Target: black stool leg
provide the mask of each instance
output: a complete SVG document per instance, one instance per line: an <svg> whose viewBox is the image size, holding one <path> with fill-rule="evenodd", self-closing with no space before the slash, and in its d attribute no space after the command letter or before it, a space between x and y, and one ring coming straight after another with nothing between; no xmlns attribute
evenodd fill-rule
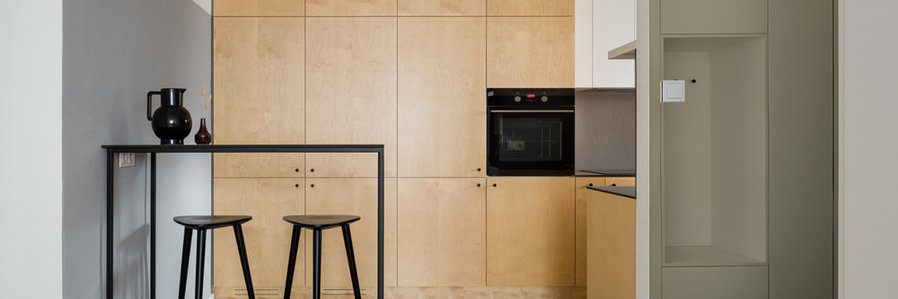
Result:
<svg viewBox="0 0 898 299"><path fill-rule="evenodd" d="M357 270L354 256L354 252L352 242L349 226L348 224L341 225L346 253L349 266L354 294L356 299L361 299L360 289L359 284Z"/></svg>
<svg viewBox="0 0 898 299"><path fill-rule="evenodd" d="M179 288L178 299L184 299L186 290L187 270L188 272L189 259L192 237L192 229L185 227L184 231L184 235L182 255L181 267Z"/></svg>
<svg viewBox="0 0 898 299"><path fill-rule="evenodd" d="M254 290L252 283L251 275L249 266L248 261L244 238L241 223L233 226L234 231L243 272L245 283L247 290L248 295L250 299L255 299Z"/></svg>
<svg viewBox="0 0 898 299"><path fill-rule="evenodd" d="M321 233L322 233L320 229L313 229L313 299L320 299L321 275Z"/></svg>
<svg viewBox="0 0 898 299"><path fill-rule="evenodd" d="M199 229L197 235L197 249L196 256L197 254L196 274L195 297L197 299L203 299L203 291L204 265L205 244L206 238L206 229Z"/></svg>
<svg viewBox="0 0 898 299"><path fill-rule="evenodd" d="M293 281L295 268L296 259L301 227L294 225L293 227L290 250L289 253L289 261L287 267L287 274L284 295L284 299L289 299L291 295Z"/></svg>

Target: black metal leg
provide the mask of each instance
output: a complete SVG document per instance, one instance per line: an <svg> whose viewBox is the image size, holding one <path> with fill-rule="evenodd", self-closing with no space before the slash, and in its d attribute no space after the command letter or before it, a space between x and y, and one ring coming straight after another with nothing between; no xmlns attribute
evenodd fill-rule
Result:
<svg viewBox="0 0 898 299"><path fill-rule="evenodd" d="M115 153L112 151L107 151L107 166L106 173L107 177L106 196L107 199L106 206L106 271L105 275L106 281L106 299L113 299L113 294L113 229L114 219L113 214L114 192L113 188L114 184L114 161Z"/></svg>
<svg viewBox="0 0 898 299"><path fill-rule="evenodd" d="M197 249L196 256L197 254L196 274L195 297L197 299L202 299L203 294L204 262L206 232L205 229L199 229L197 235Z"/></svg>
<svg viewBox="0 0 898 299"><path fill-rule="evenodd" d="M150 156L151 167L150 182L150 239L150 299L156 299L156 153L151 153Z"/></svg>
<svg viewBox="0 0 898 299"><path fill-rule="evenodd" d="M186 286L187 274L189 263L189 257L191 245L192 233L191 229L185 227L184 231L184 235L181 266L179 288L178 299L185 299Z"/></svg>
<svg viewBox="0 0 898 299"><path fill-rule="evenodd" d="M248 295L250 299L255 299L254 290L252 282L250 269L248 261L244 238L241 223L233 226L234 230L239 254Z"/></svg>
<svg viewBox="0 0 898 299"><path fill-rule="evenodd" d="M341 225L346 252L352 283L355 299L361 299L361 295L360 290L356 265L353 247L349 225L347 224Z"/></svg>
<svg viewBox="0 0 898 299"><path fill-rule="evenodd" d="M293 228L291 240L291 244L289 254L289 259L287 267L287 271L286 282L284 292L284 299L289 299L291 295L293 281L295 268L296 258L300 236L301 227L294 225Z"/></svg>
<svg viewBox="0 0 898 299"><path fill-rule="evenodd" d="M313 231L313 299L320 299L321 275L321 230L315 228Z"/></svg>

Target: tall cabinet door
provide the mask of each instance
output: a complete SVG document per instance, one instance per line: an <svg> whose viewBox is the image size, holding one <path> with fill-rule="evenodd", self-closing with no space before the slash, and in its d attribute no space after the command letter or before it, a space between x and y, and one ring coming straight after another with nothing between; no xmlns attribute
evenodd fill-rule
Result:
<svg viewBox="0 0 898 299"><path fill-rule="evenodd" d="M305 140L304 131L304 22L302 17L216 17L214 24L214 62L215 110L214 136L216 144L303 144Z"/></svg>
<svg viewBox="0 0 898 299"><path fill-rule="evenodd" d="M385 176L396 177L397 101L397 59L396 18L360 17L315 17L307 20L307 77L306 104L307 144L385 144ZM336 161L349 157L334 155L309 155L307 164L330 169L335 167L323 162L312 160L320 158L329 161ZM335 166L347 164L334 162Z"/></svg>
<svg viewBox="0 0 898 299"><path fill-rule="evenodd" d="M592 186L605 186L606 177L575 177L576 185L575 198L575 231L576 235L575 240L576 247L575 264L575 281L577 286L586 286L587 279L587 200L590 195L597 192L586 188Z"/></svg>
<svg viewBox="0 0 898 299"><path fill-rule="evenodd" d="M399 194L398 207L399 219L398 228L399 238L398 285L403 286L484 286L486 282L486 246L485 242L486 228L486 195L485 178L399 178Z"/></svg>
<svg viewBox="0 0 898 299"><path fill-rule="evenodd" d="M487 51L488 87L493 88L574 88L574 17L490 17L487 27Z"/></svg>
<svg viewBox="0 0 898 299"><path fill-rule="evenodd" d="M286 215L304 214L304 178L272 179L214 178L213 185L215 197L212 211L216 215L248 215L254 218L243 225L243 230L254 287L258 294L276 295L283 291L292 227L280 219ZM245 293L245 287L233 230L224 228L215 230L214 247L215 257L213 265L213 272L215 279L213 289L218 297L226 298ZM300 279L294 279L294 286L302 286L304 282ZM302 259L297 259L296 266L301 269L303 265Z"/></svg>
<svg viewBox="0 0 898 299"><path fill-rule="evenodd" d="M495 177L487 179L487 285L492 286L574 286L575 235L574 177Z"/></svg>
<svg viewBox="0 0 898 299"><path fill-rule="evenodd" d="M306 212L311 215L356 215L362 217L359 221L349 224L354 248L360 286L369 289L369 294L373 293L377 283L377 226L378 222L377 179L367 178L307 178L306 183ZM322 287L326 289L351 289L352 287L342 233L339 227L322 231ZM385 286L396 286L396 179L385 179L384 201L385 205L384 217L385 237L384 269ZM307 237L306 280L308 285L312 285L312 239ZM302 231L308 236L309 230Z"/></svg>
<svg viewBox="0 0 898 299"><path fill-rule="evenodd" d="M483 57L486 46L486 17L415 17L399 19L399 149L398 169L400 177L483 177L485 173L486 131L486 105L485 100L486 78L486 67Z"/></svg>

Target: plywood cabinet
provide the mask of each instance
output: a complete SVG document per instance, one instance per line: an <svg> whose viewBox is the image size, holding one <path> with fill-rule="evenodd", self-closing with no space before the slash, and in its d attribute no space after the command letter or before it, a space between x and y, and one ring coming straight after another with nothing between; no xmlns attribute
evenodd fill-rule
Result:
<svg viewBox="0 0 898 299"><path fill-rule="evenodd" d="M344 153L336 154L308 153L306 156L306 177L313 178L344 178L355 177L376 178L378 175L378 162L376 153Z"/></svg>
<svg viewBox="0 0 898 299"><path fill-rule="evenodd" d="M213 155L214 159L214 177L257 178L278 178L303 177L305 173L305 154L299 153L217 153Z"/></svg>
<svg viewBox="0 0 898 299"><path fill-rule="evenodd" d="M485 173L486 131L486 113L485 92L486 86L484 52L486 48L486 17L422 17L418 18L400 18L399 23L399 149L398 169L400 177L483 177Z"/></svg>
<svg viewBox="0 0 898 299"><path fill-rule="evenodd" d="M574 17L491 17L487 25L487 87L494 88L574 88Z"/></svg>
<svg viewBox="0 0 898 299"><path fill-rule="evenodd" d="M399 286L482 286L486 284L486 193L485 178L457 178L423 179L399 178L398 222L399 240L398 280Z"/></svg>
<svg viewBox="0 0 898 299"><path fill-rule="evenodd" d="M485 0L399 0L398 3L399 16L455 16L459 15L472 16L484 16L486 11Z"/></svg>
<svg viewBox="0 0 898 299"><path fill-rule="evenodd" d="M303 18L287 17L249 18L241 17L215 18L214 27L214 53L215 83L214 136L216 144L303 144L305 140L304 131L304 23Z"/></svg>
<svg viewBox="0 0 898 299"><path fill-rule="evenodd" d="M306 8L306 12L308 16L395 16L397 11L397 0L305 0Z"/></svg>
<svg viewBox="0 0 898 299"><path fill-rule="evenodd" d="M309 144L385 144L385 172L387 177L396 177L397 103L397 18L308 18L307 23L307 56L305 62L307 66L306 117L307 132L305 141ZM329 160L352 159L334 154Z"/></svg>
<svg viewBox="0 0 898 299"><path fill-rule="evenodd" d="M363 178L336 178L328 179L308 178L306 182L306 210L308 214L339 214L360 216L361 220L350 224L360 285L366 288L371 288L370 294L377 285L377 227L378 219L377 188L377 179ZM322 237L322 288L351 288L351 282L341 230L337 228L324 231ZM385 184L385 209L384 213L385 235L385 269L384 274L386 286L396 286L396 220L396 179L386 179ZM306 280L307 285L312 285L311 262L305 266ZM306 260L311 261L312 243L308 238ZM308 229L302 233L308 235Z"/></svg>
<svg viewBox="0 0 898 299"><path fill-rule="evenodd" d="M304 1L300 0L213 0L213 16L302 16L304 12Z"/></svg>
<svg viewBox="0 0 898 299"><path fill-rule="evenodd" d="M212 212L217 215L248 215L254 218L243 225L246 246L254 287L258 290L266 289L270 291L282 292L288 259L291 231L291 226L281 220L284 215L304 214L304 180L300 178L296 179L250 179L216 178L213 182L215 198ZM215 259L213 266L214 290L218 297L227 298L236 294L245 293L245 286L232 228L213 230ZM295 279L294 286L304 286L303 279ZM297 259L298 268L303 268L303 259Z"/></svg>
<svg viewBox="0 0 898 299"><path fill-rule="evenodd" d="M575 284L578 286L586 286L587 278L587 198L595 192L586 188L590 186L605 186L605 177L576 177L575 204L575 260Z"/></svg>
<svg viewBox="0 0 898 299"><path fill-rule="evenodd" d="M487 179L487 286L574 286L575 260L575 221L574 192L575 182L573 177L496 177Z"/></svg>
<svg viewBox="0 0 898 299"><path fill-rule="evenodd" d="M605 180L605 186L636 186L636 178L634 177L606 177Z"/></svg>
<svg viewBox="0 0 898 299"><path fill-rule="evenodd" d="M587 189L585 197L588 211L587 232L587 246L588 258L587 263L588 279L587 288L589 298L604 298L627 299L636 298L636 203L635 199ZM692 298L730 298L728 297L706 297L701 296Z"/></svg>
<svg viewBox="0 0 898 299"><path fill-rule="evenodd" d="M574 0L487 0L488 12L489 16L570 16L574 15Z"/></svg>

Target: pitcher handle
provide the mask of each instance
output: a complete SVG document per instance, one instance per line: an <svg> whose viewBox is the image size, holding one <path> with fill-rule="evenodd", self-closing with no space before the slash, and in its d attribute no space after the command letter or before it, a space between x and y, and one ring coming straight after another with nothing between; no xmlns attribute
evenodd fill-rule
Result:
<svg viewBox="0 0 898 299"><path fill-rule="evenodd" d="M155 93L155 95L160 95L161 97L161 92L159 91L151 91L147 93L147 119L148 121L152 121L152 109L151 111L152 105L152 97Z"/></svg>

